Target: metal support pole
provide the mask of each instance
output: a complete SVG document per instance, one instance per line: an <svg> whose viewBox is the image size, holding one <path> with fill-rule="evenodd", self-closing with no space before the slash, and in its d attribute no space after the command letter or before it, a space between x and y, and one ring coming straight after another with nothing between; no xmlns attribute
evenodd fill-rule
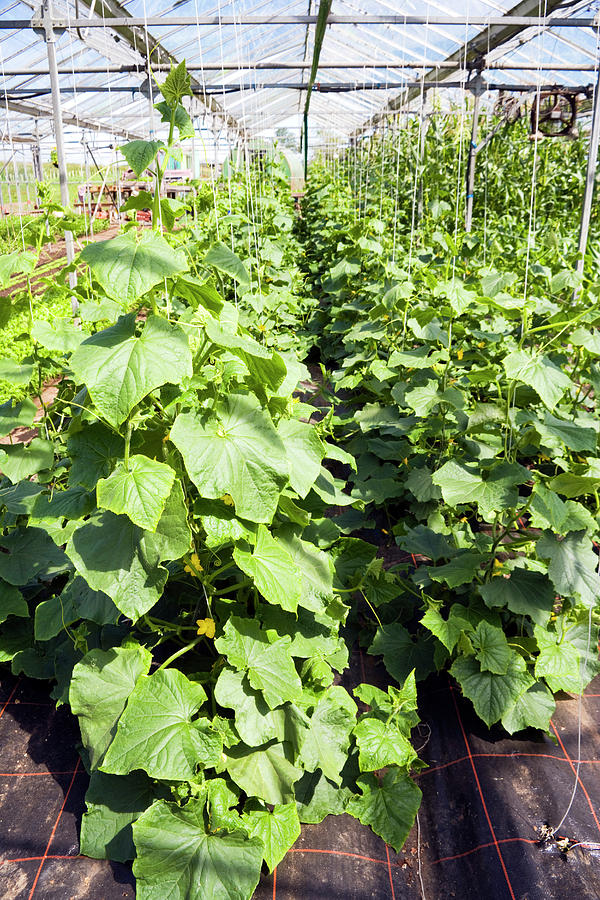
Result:
<svg viewBox="0 0 600 900"><path fill-rule="evenodd" d="M419 149L418 167L422 167L425 154L426 140L430 121L429 116L430 111L429 96L428 90L424 89L423 94L421 114ZM422 171L419 178L418 185L417 210L417 222L421 221L423 217L424 207L424 171Z"/></svg>
<svg viewBox="0 0 600 900"><path fill-rule="evenodd" d="M304 163L304 177L305 183L307 179L308 161L308 111L305 110L303 118L303 141Z"/></svg>
<svg viewBox="0 0 600 900"><path fill-rule="evenodd" d="M465 220L465 229L468 234L472 229L473 199L477 148L478 128L480 107L481 89L477 87L474 90L474 100L472 118L472 127L467 164L466 185Z"/></svg>
<svg viewBox="0 0 600 900"><path fill-rule="evenodd" d="M595 90L592 121L588 154L585 188L583 198L576 270L578 274L582 275L584 270L584 263L588 240L591 211L596 173L600 138L600 68Z"/></svg>
<svg viewBox="0 0 600 900"><path fill-rule="evenodd" d="M34 174L35 179L39 182L43 182L43 173L41 161L41 153L39 129L39 123L37 119L35 121L35 126L36 142L32 146L32 151Z"/></svg>
<svg viewBox="0 0 600 900"><path fill-rule="evenodd" d="M57 63L55 43L55 35L52 23L52 0L43 0L43 18L48 59L49 72L51 87L52 104L59 177L60 194L63 207L68 208L70 204L65 154L60 92L57 70ZM69 265L74 258L74 243L72 231L65 231L66 254ZM77 315L79 304L75 295L70 298L73 316ZM72 289L77 285L77 277L75 272L69 272L69 284Z"/></svg>

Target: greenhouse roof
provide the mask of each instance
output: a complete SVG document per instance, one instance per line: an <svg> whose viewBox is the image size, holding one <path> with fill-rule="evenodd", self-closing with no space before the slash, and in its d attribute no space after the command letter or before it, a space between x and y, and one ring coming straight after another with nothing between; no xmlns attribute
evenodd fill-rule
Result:
<svg viewBox="0 0 600 900"><path fill-rule="evenodd" d="M385 111L418 102L426 87L452 85L462 92L480 70L485 83L510 90L552 85L593 90L598 62L599 31L595 21L600 3L526 0L514 5L508 0L472 0L463 4L383 0L332 0L321 48L318 39L318 0L238 0L215 5L211 0L54 0L53 6L63 121L69 126L122 137L144 137L161 126L151 115L149 100L157 88L147 77L147 57L154 66L185 59L192 73L196 95L190 111L217 134L267 134L277 127L300 128L310 86L309 133L345 138L381 120ZM0 0L0 64L2 105L9 111L3 116L2 131L4 141L33 134L37 118L42 135L50 133L52 108L47 53L42 28L42 10L37 0ZM316 56L318 64L313 85L310 71ZM27 26L34 16L39 30Z"/></svg>

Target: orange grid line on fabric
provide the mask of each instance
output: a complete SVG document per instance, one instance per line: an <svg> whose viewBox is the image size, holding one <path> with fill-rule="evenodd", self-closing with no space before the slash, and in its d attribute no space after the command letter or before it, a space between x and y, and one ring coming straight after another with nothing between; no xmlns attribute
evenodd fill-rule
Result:
<svg viewBox="0 0 600 900"><path fill-rule="evenodd" d="M390 858L388 845L385 844L388 872L392 897L392 900L395 900L395 894L393 882L391 863Z"/></svg>
<svg viewBox="0 0 600 900"><path fill-rule="evenodd" d="M577 772L576 768L573 761L568 753L556 727L553 721L551 719L550 723L562 750L571 767L584 794L597 827L600 833L600 823L593 804L586 788Z"/></svg>
<svg viewBox="0 0 600 900"><path fill-rule="evenodd" d="M481 850L496 846L497 845L518 842L529 844L538 844L539 840L517 837L512 838L496 839L497 840L482 844L463 852L449 856L443 857L433 861L431 865L436 865L445 862L463 858Z"/></svg>
<svg viewBox="0 0 600 900"><path fill-rule="evenodd" d="M495 832L487 807L472 754L455 695L454 690L450 688L452 697L460 728L470 761L473 773L484 812L493 840L503 872L505 876L511 899L516 900L514 892L502 853Z"/></svg>
<svg viewBox="0 0 600 900"><path fill-rule="evenodd" d="M40 777L73 775L75 770L71 769L71 770L51 772L52 771L34 772L0 772L0 777L12 778L25 777Z"/></svg>
<svg viewBox="0 0 600 900"><path fill-rule="evenodd" d="M515 752L511 753L472 753L473 759L497 758L501 759L505 758L509 759L514 758L541 758L548 759L563 763L569 763L568 759L550 754L538 753ZM467 755L427 769L415 774L413 777L417 779L468 760L471 758ZM593 760L581 760L581 764L592 765L600 765L600 760Z"/></svg>
<svg viewBox="0 0 600 900"><path fill-rule="evenodd" d="M80 762L78 758L77 763L57 817L48 841L44 855L41 860L30 892L28 898L30 900L33 896L43 867L45 862L48 857L48 852L55 835L58 825L67 802L77 774L79 770Z"/></svg>
<svg viewBox="0 0 600 900"><path fill-rule="evenodd" d="M15 684L7 700L5 701L0 710L0 717L1 719L7 707L10 703L20 683L20 680L15 683Z"/></svg>

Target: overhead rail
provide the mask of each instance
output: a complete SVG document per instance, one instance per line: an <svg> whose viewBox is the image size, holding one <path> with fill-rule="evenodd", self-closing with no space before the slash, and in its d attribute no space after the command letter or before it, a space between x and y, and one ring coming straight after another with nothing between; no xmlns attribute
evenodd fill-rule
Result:
<svg viewBox="0 0 600 900"><path fill-rule="evenodd" d="M367 82L316 82L313 86L308 82L257 82L213 84L209 83L197 88L192 88L193 93L203 95L231 93L274 89L279 90L309 91L317 93L337 93L419 87L420 81L400 82ZM484 82L483 87L484 91L528 92L564 90L564 85L555 82L546 84L540 83L524 84ZM62 93L125 93L134 94L140 92L140 86L73 85L60 88ZM10 100L13 96L35 97L51 93L51 88L17 88L4 90ZM570 85L568 90L573 93L583 93L592 98L594 88L593 84L589 83L585 85ZM443 82L443 88L452 88L469 89L470 83L467 79Z"/></svg>
<svg viewBox="0 0 600 900"><path fill-rule="evenodd" d="M366 25L427 26L446 25L490 27L494 26L539 27L598 27L598 17L562 17L517 15L472 17L458 16L374 15L362 14L349 16L339 15L329 16L327 25ZM262 16L235 16L150 16L146 17L132 16L111 16L110 20L94 18L67 18L63 16L55 16L52 23L55 28L85 29L94 28L198 26L233 26L237 27L267 25L317 25L318 15L284 15ZM5 19L0 22L0 30L13 30L39 26L28 19Z"/></svg>
<svg viewBox="0 0 600 900"><path fill-rule="evenodd" d="M134 128L125 128L72 112L62 111L62 120L64 124L99 133L110 133L118 137L122 137L127 140L142 138L142 133ZM53 118L54 114L52 107L30 103L25 99L13 100L6 97L6 93L3 88L0 92L0 107L4 107L11 111L33 118Z"/></svg>
<svg viewBox="0 0 600 900"><path fill-rule="evenodd" d="M354 62L335 61L319 62L317 70L338 69L429 69L433 66L440 69L456 70L457 66L455 62L445 60L438 62L423 59L409 61L385 62L373 60ZM594 64L560 63L550 60L537 63L523 63L501 62L487 64L483 61L468 64L465 68L481 70L530 71L566 71L596 72L598 67ZM209 63L201 65L186 65L187 72L232 71L294 70L311 68L312 62L248 62L242 63L225 61L221 63ZM122 65L58 67L57 75L66 76L80 74L125 74L130 73L145 74L144 66L133 64ZM44 76L49 74L48 68L3 68L1 74L4 78L19 76ZM169 71L170 65L152 65L152 71L156 73Z"/></svg>

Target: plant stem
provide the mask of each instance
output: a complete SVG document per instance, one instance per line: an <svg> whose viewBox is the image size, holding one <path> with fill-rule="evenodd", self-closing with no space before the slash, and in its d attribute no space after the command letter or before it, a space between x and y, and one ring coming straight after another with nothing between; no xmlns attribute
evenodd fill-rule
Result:
<svg viewBox="0 0 600 900"><path fill-rule="evenodd" d="M124 458L124 465L125 471L129 471L129 467L130 445L133 427L132 419L129 419L127 423L127 427L125 439Z"/></svg>
<svg viewBox="0 0 600 900"><path fill-rule="evenodd" d="M204 635L199 636L193 641L177 651L158 667L156 671L159 671L167 667L176 660L193 648L204 639Z"/></svg>

